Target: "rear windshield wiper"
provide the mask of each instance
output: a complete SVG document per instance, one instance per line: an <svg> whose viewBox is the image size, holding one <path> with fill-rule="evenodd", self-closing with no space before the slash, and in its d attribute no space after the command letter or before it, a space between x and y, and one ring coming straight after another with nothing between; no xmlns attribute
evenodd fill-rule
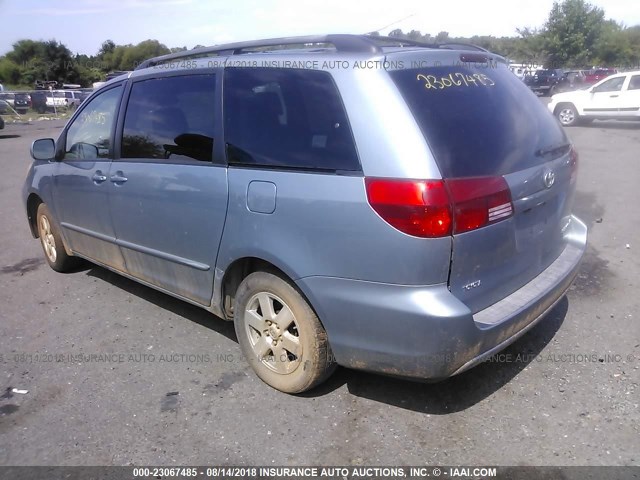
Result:
<svg viewBox="0 0 640 480"><path fill-rule="evenodd" d="M564 143L562 144L556 145L539 149L535 153L536 156L541 157L547 156L547 155L556 153L562 155L568 152L571 146L571 143Z"/></svg>

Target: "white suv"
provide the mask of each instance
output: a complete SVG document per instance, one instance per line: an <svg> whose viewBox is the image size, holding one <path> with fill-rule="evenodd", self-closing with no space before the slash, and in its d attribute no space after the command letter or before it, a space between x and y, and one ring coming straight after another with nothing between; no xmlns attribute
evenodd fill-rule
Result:
<svg viewBox="0 0 640 480"><path fill-rule="evenodd" d="M69 108L74 109L82 103L81 96L81 92L73 90L54 90L46 92L46 105L48 109L59 108Z"/></svg>
<svg viewBox="0 0 640 480"><path fill-rule="evenodd" d="M587 89L557 94L553 96L548 106L549 110L557 117L563 126L571 126L581 123L586 123L595 119L640 120L640 71L615 74L604 79Z"/></svg>

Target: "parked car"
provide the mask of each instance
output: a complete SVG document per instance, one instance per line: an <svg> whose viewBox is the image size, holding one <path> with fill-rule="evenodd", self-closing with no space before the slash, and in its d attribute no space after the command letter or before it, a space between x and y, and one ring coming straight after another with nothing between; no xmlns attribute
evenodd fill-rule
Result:
<svg viewBox="0 0 640 480"><path fill-rule="evenodd" d="M570 91L584 88L588 86L586 82L586 76L582 70L568 70L564 72L564 80L559 86L557 94L563 91Z"/></svg>
<svg viewBox="0 0 640 480"><path fill-rule="evenodd" d="M6 92L4 93L0 93L0 100L4 100L12 109L14 107L15 99L15 94L11 92Z"/></svg>
<svg viewBox="0 0 640 480"><path fill-rule="evenodd" d="M81 92L64 90L37 90L30 93L32 108L41 114L48 112L52 112L59 109L69 108L74 109L82 102L81 97L82 97Z"/></svg>
<svg viewBox="0 0 640 480"><path fill-rule="evenodd" d="M0 114L7 114L12 112L12 107L4 100L0 99Z"/></svg>
<svg viewBox="0 0 640 480"><path fill-rule="evenodd" d="M33 161L23 187L25 211L33 236L40 239L47 263L56 271L69 271L80 257L206 309L234 323L241 350L258 376L273 388L292 393L308 390L328 377L336 365L418 379L441 379L463 372L497 352L531 329L562 297L574 279L586 246L586 226L571 213L579 159L564 131L533 93L509 71L503 58L478 48L461 46L432 48L403 39L354 35L329 35L248 42L198 49L150 59L130 75L110 80L79 107L57 139L39 139L31 147ZM304 45L302 50L255 52L259 48ZM359 69L334 68L358 61ZM323 44L321 52L309 50L309 44ZM387 68L365 68L383 60ZM315 68L298 68L316 61Z"/></svg>
<svg viewBox="0 0 640 480"><path fill-rule="evenodd" d="M585 77L585 82L588 84L594 84L608 77L609 76L617 73L617 70L608 68L602 69L595 69L588 72Z"/></svg>
<svg viewBox="0 0 640 480"><path fill-rule="evenodd" d="M37 113L44 114L47 110L47 98L46 91L42 90L31 91L30 95L32 103L32 107Z"/></svg>
<svg viewBox="0 0 640 480"><path fill-rule="evenodd" d="M554 95L548 105L549 110L557 117L563 126L573 126L580 123L587 123L595 119L640 120L640 71L633 71L608 77L588 89Z"/></svg>
<svg viewBox="0 0 640 480"><path fill-rule="evenodd" d="M55 90L45 92L46 100L46 108L49 110L54 110L59 108L63 108L68 106L68 102L65 91Z"/></svg>
<svg viewBox="0 0 640 480"><path fill-rule="evenodd" d="M543 95L552 95L562 88L567 81L563 70L559 69L539 69L532 75L525 76L525 83L534 93Z"/></svg>
<svg viewBox="0 0 640 480"><path fill-rule="evenodd" d="M543 67L536 65L532 63L509 63L509 69L520 79L524 81L525 77L529 75L533 74L539 69Z"/></svg>
<svg viewBox="0 0 640 480"><path fill-rule="evenodd" d="M20 92L16 92L15 95L14 107L17 113L23 114L28 111L32 104L31 97L28 93Z"/></svg>
<svg viewBox="0 0 640 480"><path fill-rule="evenodd" d="M68 108L74 109L78 107L86 97L85 95L83 99L83 93L79 91L71 90L65 90L64 93L65 102L65 106L70 107Z"/></svg>

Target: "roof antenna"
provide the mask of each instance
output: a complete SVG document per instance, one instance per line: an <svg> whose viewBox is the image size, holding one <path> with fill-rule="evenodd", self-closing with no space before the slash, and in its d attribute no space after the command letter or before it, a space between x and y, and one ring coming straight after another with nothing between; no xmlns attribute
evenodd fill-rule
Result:
<svg viewBox="0 0 640 480"><path fill-rule="evenodd" d="M416 15L417 14L413 13L412 14L391 23L381 28L365 33L365 35L369 35L380 31L388 28L404 21L407 19L412 17Z"/></svg>

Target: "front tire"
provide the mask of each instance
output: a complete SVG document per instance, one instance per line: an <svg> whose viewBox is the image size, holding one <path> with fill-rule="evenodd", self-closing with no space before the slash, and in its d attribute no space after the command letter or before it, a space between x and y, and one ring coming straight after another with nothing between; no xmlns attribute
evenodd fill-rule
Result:
<svg viewBox="0 0 640 480"><path fill-rule="evenodd" d="M240 285L236 294L234 313L235 330L242 352L259 378L272 387L286 393L300 393L311 389L326 379L336 369L326 332L312 308L292 284L276 274L264 272L256 272L247 276Z"/></svg>
<svg viewBox="0 0 640 480"><path fill-rule="evenodd" d="M578 124L580 118L578 112L573 104L563 104L557 107L556 116L562 125L566 127L574 126Z"/></svg>
<svg viewBox="0 0 640 480"><path fill-rule="evenodd" d="M77 267L80 261L77 257L74 257L67 254L57 227L52 218L47 206L43 202L38 206L36 219L39 236L44 253L45 259L51 268L58 272L68 272Z"/></svg>

